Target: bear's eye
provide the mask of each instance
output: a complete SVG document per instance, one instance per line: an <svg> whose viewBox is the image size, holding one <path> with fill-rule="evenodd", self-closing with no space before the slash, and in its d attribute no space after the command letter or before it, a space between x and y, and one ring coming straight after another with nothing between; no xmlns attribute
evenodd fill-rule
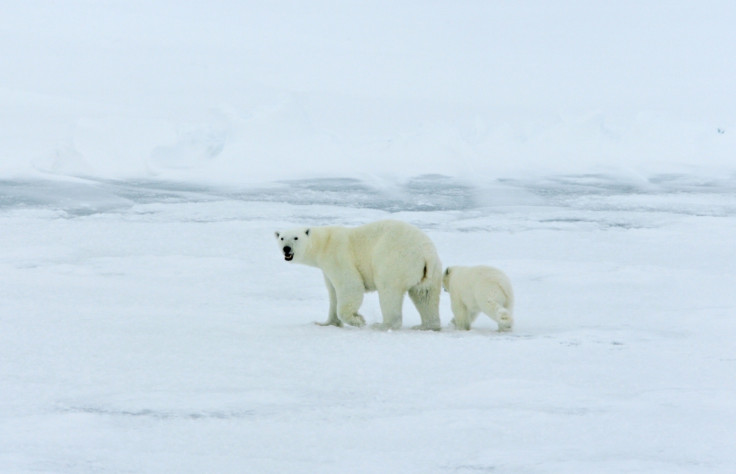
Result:
<svg viewBox="0 0 736 474"><path fill-rule="evenodd" d="M295 237L294 239L295 241L298 240L298 237Z"/></svg>
<svg viewBox="0 0 736 474"><path fill-rule="evenodd" d="M283 241L284 239L282 236L280 240Z"/></svg>

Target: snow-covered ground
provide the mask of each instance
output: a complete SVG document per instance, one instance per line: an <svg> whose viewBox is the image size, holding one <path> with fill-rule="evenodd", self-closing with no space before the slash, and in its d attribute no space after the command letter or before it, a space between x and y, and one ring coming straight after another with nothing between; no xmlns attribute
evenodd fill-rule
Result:
<svg viewBox="0 0 736 474"><path fill-rule="evenodd" d="M736 156L736 3L728 0L621 2L333 1L140 0L0 1L0 421L0 472L735 472L736 468ZM327 295L317 269L284 263L273 240L273 231L290 225L359 224L388 217L414 222L433 238L446 265L487 263L504 269L515 285L517 326L512 334L498 334L489 318L481 318L471 332L424 332L317 327L327 316ZM376 297L369 294L362 311L369 323L381 319ZM420 322L411 304L405 305L405 327ZM452 314L445 294L440 313L446 327Z"/></svg>
<svg viewBox="0 0 736 474"><path fill-rule="evenodd" d="M732 472L736 464L736 376L736 298L733 289L736 284L736 195L734 182L693 182L687 177L664 176L649 183L612 181L600 176L564 177L534 182L502 182L479 189L449 178L426 176L388 190L348 180L311 180L244 190L173 185L155 182L0 183L0 376L0 471L14 472ZM312 323L326 319L327 297L318 269L283 262L272 233L287 224L355 224L388 217L403 219L424 228L435 241L445 264L487 263L501 267L511 276L517 295L517 326L512 334L497 333L491 319L483 317L469 333L447 329L437 333L320 327ZM376 296L369 295L362 311L369 323L381 320ZM404 325L419 324L418 314L407 301ZM445 293L440 311L445 327L452 316Z"/></svg>

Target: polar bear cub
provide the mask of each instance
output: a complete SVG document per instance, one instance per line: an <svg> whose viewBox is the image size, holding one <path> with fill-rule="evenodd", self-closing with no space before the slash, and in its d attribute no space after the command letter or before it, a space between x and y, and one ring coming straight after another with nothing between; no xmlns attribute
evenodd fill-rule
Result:
<svg viewBox="0 0 736 474"><path fill-rule="evenodd" d="M450 293L452 310L454 315L452 322L457 329L468 330L480 312L485 313L498 323L498 331L511 331L513 324L513 293L509 278L500 270L489 266L475 266L471 267L459 266L447 267L443 277L443 288Z"/></svg>
<svg viewBox="0 0 736 474"><path fill-rule="evenodd" d="M276 239L286 261L292 261L321 268L328 291L330 302L328 318L324 325L340 326L344 323L355 326L366 325L363 316L358 313L366 291L378 291L383 321L378 327L382 329L396 329L402 326L402 309L404 296L407 292L420 314L422 323L417 329L440 330L439 306L442 278L442 266L434 244L424 232L408 223L392 220L384 220L352 228L337 226L305 227L276 232Z"/></svg>

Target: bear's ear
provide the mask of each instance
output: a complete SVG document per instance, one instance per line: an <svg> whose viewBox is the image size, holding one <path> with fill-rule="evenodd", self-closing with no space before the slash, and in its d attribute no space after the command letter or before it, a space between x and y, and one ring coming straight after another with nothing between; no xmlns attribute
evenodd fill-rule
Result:
<svg viewBox="0 0 736 474"><path fill-rule="evenodd" d="M275 233L275 237L278 238L280 237L280 234L277 230Z"/></svg>
<svg viewBox="0 0 736 474"><path fill-rule="evenodd" d="M310 230L311 229L306 229L305 233L308 237L309 236Z"/></svg>

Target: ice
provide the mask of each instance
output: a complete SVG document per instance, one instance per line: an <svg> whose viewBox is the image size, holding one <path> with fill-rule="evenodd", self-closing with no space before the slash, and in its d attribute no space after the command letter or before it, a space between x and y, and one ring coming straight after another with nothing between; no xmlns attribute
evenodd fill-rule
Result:
<svg viewBox="0 0 736 474"><path fill-rule="evenodd" d="M736 419L733 370L735 254L730 238L736 230L730 184L689 183L686 193L671 183L687 181L685 176L634 185L607 177L565 176L538 182L499 182L480 189L444 176L420 177L381 188L349 179L300 181L240 189L159 182L79 181L62 183L5 181L0 185L2 232L0 336L3 389L0 404L0 467L11 472L165 471L272 472L491 472L622 472L730 472L736 463L731 447ZM447 295L442 295L441 316L445 329L440 333L321 327L312 323L326 319L327 297L318 270L283 262L273 241L273 230L292 223L351 225L387 217L403 219L423 227L434 240L445 264L489 263L506 270L517 293L516 329L510 334L496 332L495 323L481 316L470 333L447 328L451 315ZM369 324L381 320L376 294L369 294L362 310ZM419 323L418 313L406 302L404 327Z"/></svg>

